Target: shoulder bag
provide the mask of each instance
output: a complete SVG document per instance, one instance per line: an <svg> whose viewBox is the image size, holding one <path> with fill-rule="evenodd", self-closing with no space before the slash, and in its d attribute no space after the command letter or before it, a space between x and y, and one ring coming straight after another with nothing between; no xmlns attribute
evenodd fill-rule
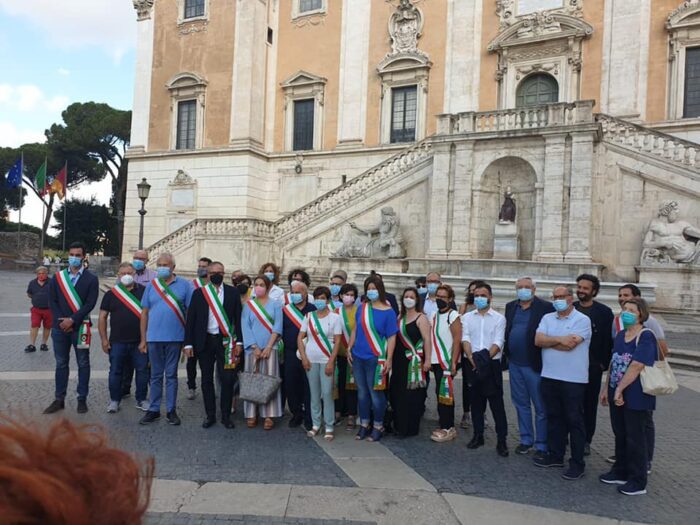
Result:
<svg viewBox="0 0 700 525"><path fill-rule="evenodd" d="M640 375L640 380L644 394L656 396L674 394L678 389L678 385L669 363L663 356L658 343L655 337L657 349L657 358L652 366L645 366ZM644 328L638 335L636 339L637 346L642 333L646 331L652 331Z"/></svg>

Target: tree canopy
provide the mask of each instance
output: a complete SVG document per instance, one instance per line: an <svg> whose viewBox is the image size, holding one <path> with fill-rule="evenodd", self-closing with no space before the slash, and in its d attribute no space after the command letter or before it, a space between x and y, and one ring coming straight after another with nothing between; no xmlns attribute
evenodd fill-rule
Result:
<svg viewBox="0 0 700 525"><path fill-rule="evenodd" d="M108 206L98 204L94 196L89 199L74 199L63 201L53 214L56 222L56 228L59 232L59 239L63 234L64 228L67 233L67 242L81 241L85 244L88 253L102 252L106 255L118 255L119 246L116 235L117 224L111 215ZM66 207L65 217L66 221L64 224L64 207Z"/></svg>

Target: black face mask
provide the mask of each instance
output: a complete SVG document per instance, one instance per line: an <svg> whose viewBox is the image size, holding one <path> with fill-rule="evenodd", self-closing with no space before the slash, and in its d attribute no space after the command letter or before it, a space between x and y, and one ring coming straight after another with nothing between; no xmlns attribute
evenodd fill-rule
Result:
<svg viewBox="0 0 700 525"><path fill-rule="evenodd" d="M212 274L210 277L210 282L216 286L218 286L222 284L224 278L222 274Z"/></svg>
<svg viewBox="0 0 700 525"><path fill-rule="evenodd" d="M440 310L442 310L448 307L449 305L450 304L446 301L438 298L436 301L437 308Z"/></svg>
<svg viewBox="0 0 700 525"><path fill-rule="evenodd" d="M468 305L473 305L474 303L474 293L470 293L472 292L468 293L467 292L466 301Z"/></svg>
<svg viewBox="0 0 700 525"><path fill-rule="evenodd" d="M245 296L248 293L249 287L246 283L241 283L236 286L236 287L239 292L241 296Z"/></svg>

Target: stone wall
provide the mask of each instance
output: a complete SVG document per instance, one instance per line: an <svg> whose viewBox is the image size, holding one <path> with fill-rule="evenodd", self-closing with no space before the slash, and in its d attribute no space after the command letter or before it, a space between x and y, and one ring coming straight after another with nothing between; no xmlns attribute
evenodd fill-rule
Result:
<svg viewBox="0 0 700 525"><path fill-rule="evenodd" d="M40 243L40 235L28 232L21 232L20 237L19 252L18 254L17 232L0 232L0 253L5 254L20 259L35 259L39 253Z"/></svg>

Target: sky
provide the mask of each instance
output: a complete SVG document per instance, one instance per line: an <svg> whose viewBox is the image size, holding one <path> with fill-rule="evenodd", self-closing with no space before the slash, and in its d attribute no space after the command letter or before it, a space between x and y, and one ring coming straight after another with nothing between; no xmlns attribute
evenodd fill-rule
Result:
<svg viewBox="0 0 700 525"><path fill-rule="evenodd" d="M61 111L74 102L103 102L119 109L132 109L135 51L136 14L131 0L0 0L0 147L17 147L28 142L45 142L44 131L54 123L62 122ZM71 195L85 197L93 195L102 203L108 203L111 190L109 179L80 187ZM29 191L22 213L22 222L40 226L42 219L42 205L33 192ZM11 212L11 220L17 221L18 212Z"/></svg>

